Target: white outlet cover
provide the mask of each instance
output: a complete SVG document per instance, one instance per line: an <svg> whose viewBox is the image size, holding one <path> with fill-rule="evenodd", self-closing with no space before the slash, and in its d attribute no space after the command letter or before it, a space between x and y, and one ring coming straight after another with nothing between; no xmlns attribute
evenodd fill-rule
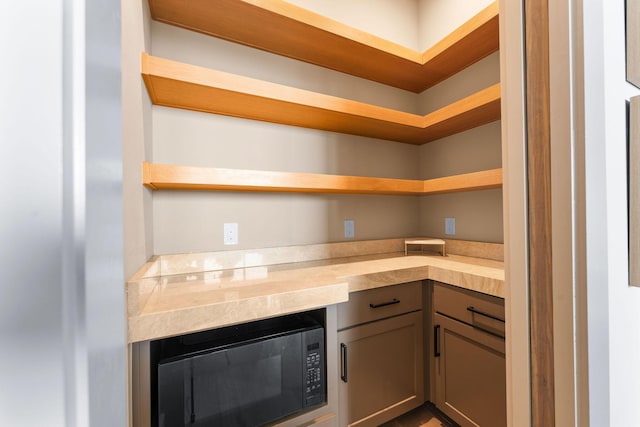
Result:
<svg viewBox="0 0 640 427"><path fill-rule="evenodd" d="M354 238L355 236L355 221L349 219L344 221L344 237L347 238Z"/></svg>
<svg viewBox="0 0 640 427"><path fill-rule="evenodd" d="M223 235L224 245L238 245L238 223L224 223Z"/></svg>
<svg viewBox="0 0 640 427"><path fill-rule="evenodd" d="M445 234L448 235L455 235L455 218L445 218Z"/></svg>

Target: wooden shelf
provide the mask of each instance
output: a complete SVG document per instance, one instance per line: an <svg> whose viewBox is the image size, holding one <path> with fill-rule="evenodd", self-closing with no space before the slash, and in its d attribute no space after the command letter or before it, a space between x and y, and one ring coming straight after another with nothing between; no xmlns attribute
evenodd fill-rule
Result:
<svg viewBox="0 0 640 427"><path fill-rule="evenodd" d="M149 0L152 17L156 20L307 62L392 86L418 93L442 81L499 49L498 2L493 3L425 52L421 53L280 0L188 0Z"/></svg>
<svg viewBox="0 0 640 427"><path fill-rule="evenodd" d="M497 84L425 116L418 115L249 78L152 56L142 53L142 75L153 104L264 121L390 140L414 144L422 144L500 119L500 85Z"/></svg>
<svg viewBox="0 0 640 427"><path fill-rule="evenodd" d="M319 174L211 168L158 164L143 162L143 184L152 190L189 190L222 191L281 192L400 195L424 195L498 188L502 187L502 169L497 169L428 180L412 180Z"/></svg>
<svg viewBox="0 0 640 427"><path fill-rule="evenodd" d="M486 189L501 188L502 184L502 168L457 175L440 178L425 180L423 190L424 194L438 194L465 191L485 190Z"/></svg>

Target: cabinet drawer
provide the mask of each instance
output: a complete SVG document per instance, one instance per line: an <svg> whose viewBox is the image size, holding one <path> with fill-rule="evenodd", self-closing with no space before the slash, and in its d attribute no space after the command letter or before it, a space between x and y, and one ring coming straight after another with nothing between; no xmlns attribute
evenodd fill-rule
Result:
<svg viewBox="0 0 640 427"><path fill-rule="evenodd" d="M434 283L433 296L433 304L435 312L461 321L487 331L504 337L505 331L505 327L504 318L505 314L504 305L504 300L500 298L440 283Z"/></svg>
<svg viewBox="0 0 640 427"><path fill-rule="evenodd" d="M356 325L380 319L422 309L422 282L417 281L403 284L389 286L368 290L351 293L349 296L349 301L338 304L338 330Z"/></svg>

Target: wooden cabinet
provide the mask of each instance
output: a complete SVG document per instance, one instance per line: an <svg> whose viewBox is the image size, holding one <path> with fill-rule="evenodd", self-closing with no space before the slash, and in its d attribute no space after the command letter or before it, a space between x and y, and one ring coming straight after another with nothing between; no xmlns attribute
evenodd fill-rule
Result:
<svg viewBox="0 0 640 427"><path fill-rule="evenodd" d="M339 371L339 426L377 426L398 416L424 403L423 347L422 282L412 283L353 293L349 302L338 305L338 349Z"/></svg>
<svg viewBox="0 0 640 427"><path fill-rule="evenodd" d="M433 302L433 331L432 364L436 406L443 412L463 427L495 427L506 426L506 375L504 329L504 304L502 299L481 294L436 283L434 287Z"/></svg>

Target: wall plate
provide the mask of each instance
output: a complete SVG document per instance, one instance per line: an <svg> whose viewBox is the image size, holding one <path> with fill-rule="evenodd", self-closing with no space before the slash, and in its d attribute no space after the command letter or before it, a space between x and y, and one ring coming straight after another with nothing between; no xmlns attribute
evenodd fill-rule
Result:
<svg viewBox="0 0 640 427"><path fill-rule="evenodd" d="M448 235L455 235L455 218L445 218L445 234Z"/></svg>
<svg viewBox="0 0 640 427"><path fill-rule="evenodd" d="M224 235L223 239L224 241L224 245L234 245L238 244L238 223L224 223L223 231Z"/></svg>
<svg viewBox="0 0 640 427"><path fill-rule="evenodd" d="M344 221L344 237L347 238L354 238L355 236L355 221L350 219L348 219Z"/></svg>

